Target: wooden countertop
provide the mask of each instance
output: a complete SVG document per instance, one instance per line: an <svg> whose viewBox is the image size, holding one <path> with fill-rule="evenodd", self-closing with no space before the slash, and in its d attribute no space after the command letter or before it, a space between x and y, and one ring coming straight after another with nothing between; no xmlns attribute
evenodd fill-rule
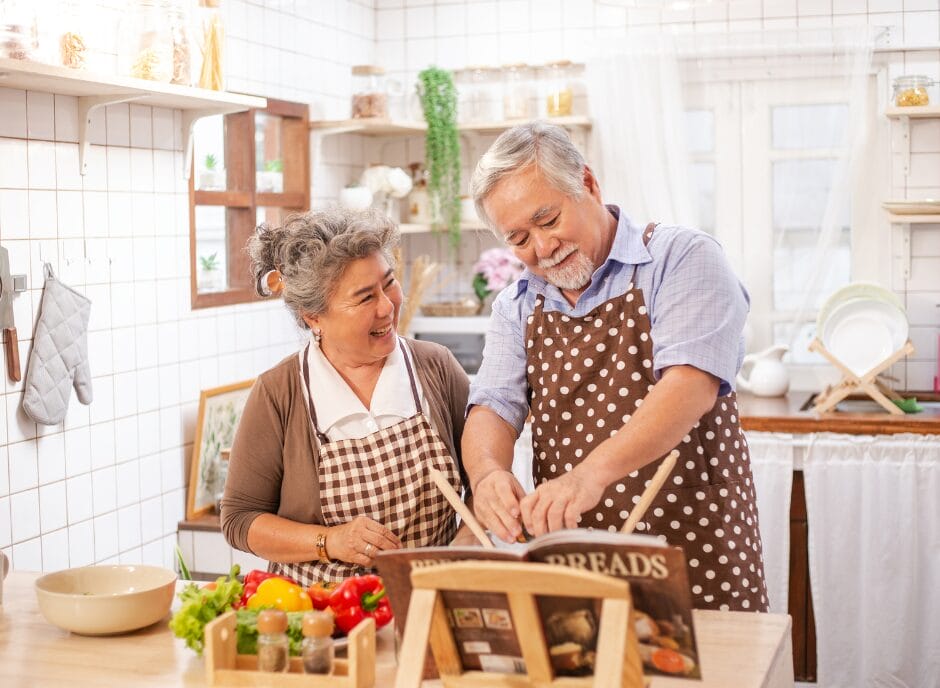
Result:
<svg viewBox="0 0 940 688"><path fill-rule="evenodd" d="M206 685L203 661L172 635L164 621L134 633L109 637L86 637L71 634L49 624L40 614L32 584L39 574L12 572L4 583L3 606L0 610L0 685L36 688L81 688L132 688L140 686L201 688ZM653 677L650 688L774 688L793 687L790 617L784 615L705 611L695 611L695 620L705 681ZM395 676L394 643L390 627L378 633L377 688L392 687ZM425 686L440 686L439 681L427 681Z"/></svg>
<svg viewBox="0 0 940 688"><path fill-rule="evenodd" d="M838 410L820 415L812 411L811 392L792 392L785 397L763 398L744 393L737 396L743 430L790 433L811 433L828 432L852 434L893 434L904 433L927 434L940 434L940 395L932 392L916 392L899 392L906 397L914 397L929 404L920 413L895 416L883 411L873 400L853 397L837 406Z"/></svg>

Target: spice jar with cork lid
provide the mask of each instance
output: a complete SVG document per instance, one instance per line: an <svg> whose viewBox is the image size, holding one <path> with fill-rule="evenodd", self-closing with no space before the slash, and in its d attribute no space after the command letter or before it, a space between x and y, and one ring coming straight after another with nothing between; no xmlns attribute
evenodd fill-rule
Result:
<svg viewBox="0 0 940 688"><path fill-rule="evenodd" d="M289 668L289 640L286 632L288 625L287 615L284 611L276 609L265 609L259 613L257 622L258 632L257 650L258 664L258 670L264 672L286 672Z"/></svg>
<svg viewBox="0 0 940 688"><path fill-rule="evenodd" d="M385 80L385 71L382 67L370 65L357 65L352 67L353 85L352 108L352 118L388 118L388 111L387 94Z"/></svg>
<svg viewBox="0 0 940 688"><path fill-rule="evenodd" d="M304 672L308 674L328 674L332 673L334 657L334 643L332 637L334 626L333 615L327 611L311 611L304 614L302 622L302 633L304 637L302 648L302 657Z"/></svg>

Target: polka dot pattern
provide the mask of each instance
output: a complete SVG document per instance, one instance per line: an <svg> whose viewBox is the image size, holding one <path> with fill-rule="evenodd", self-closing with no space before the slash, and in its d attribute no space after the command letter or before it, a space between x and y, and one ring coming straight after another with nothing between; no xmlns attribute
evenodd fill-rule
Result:
<svg viewBox="0 0 940 688"><path fill-rule="evenodd" d="M569 471L626 423L655 383L650 322L642 291L631 286L624 295L611 299L584 316L575 317L544 312L544 297L538 296L526 330L528 384L533 422L533 476L536 485ZM736 400L733 394L718 400L677 447L681 456L671 477L636 529L665 539L670 545L683 547L687 558L695 608L767 611L767 602L757 510L746 440L739 426ZM658 466L654 463L609 486L596 508L582 515L582 524L613 532L619 529Z"/></svg>

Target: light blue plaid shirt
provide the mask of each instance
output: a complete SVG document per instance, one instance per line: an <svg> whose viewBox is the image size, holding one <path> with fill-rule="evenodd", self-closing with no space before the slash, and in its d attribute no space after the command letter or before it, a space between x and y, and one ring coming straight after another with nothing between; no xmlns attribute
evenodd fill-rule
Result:
<svg viewBox="0 0 940 688"><path fill-rule="evenodd" d="M544 310L580 318L608 300L626 292L634 270L650 316L654 356L653 367L657 379L665 368L675 365L690 365L720 378L719 396L730 394L744 354L743 329L749 306L749 295L732 270L718 242L708 234L689 228L661 225L656 228L647 247L642 240L643 227L637 227L621 211L609 258L593 273L591 283L573 307L565 299L558 288L526 270L517 282L504 289L495 300L485 343L482 365L471 386L468 406L486 405L520 431L528 414L525 339L526 319L534 310L537 295L544 294Z"/></svg>

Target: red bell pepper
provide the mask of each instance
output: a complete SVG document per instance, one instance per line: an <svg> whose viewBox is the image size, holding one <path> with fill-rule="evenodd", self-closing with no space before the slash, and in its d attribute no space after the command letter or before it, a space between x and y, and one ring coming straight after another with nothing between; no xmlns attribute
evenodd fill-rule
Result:
<svg viewBox="0 0 940 688"><path fill-rule="evenodd" d="M248 600L256 591L261 582L269 578L282 578L296 584L293 580L288 577L271 573L261 570L252 570L244 577L243 584L243 593L236 607L237 608L245 606Z"/></svg>
<svg viewBox="0 0 940 688"><path fill-rule="evenodd" d="M329 606L334 611L336 627L347 634L360 622L367 618L373 618L378 629L390 622L392 618L391 608L384 585L380 577L371 575L349 577L333 591L329 599Z"/></svg>
<svg viewBox="0 0 940 688"><path fill-rule="evenodd" d="M329 605L330 596L336 588L336 584L331 582L319 581L307 589L307 593L312 602L314 609L319 610L325 610Z"/></svg>

